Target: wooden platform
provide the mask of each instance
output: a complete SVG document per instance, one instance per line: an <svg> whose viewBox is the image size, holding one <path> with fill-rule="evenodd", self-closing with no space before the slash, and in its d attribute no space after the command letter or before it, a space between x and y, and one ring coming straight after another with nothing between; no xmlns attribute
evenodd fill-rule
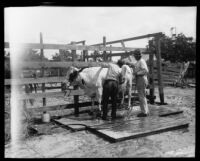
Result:
<svg viewBox="0 0 200 161"><path fill-rule="evenodd" d="M172 106L172 107L167 105L163 106L149 105L150 113L150 117L140 118L136 116L140 111L139 106L134 106L132 111L129 111L129 116L127 119L127 111L123 110L118 110L117 115L118 119L114 121L108 120L110 121L104 121L100 119L93 118L86 113L82 114L78 117L73 116L65 118L64 117L60 119L54 120L57 123L65 126L75 131L78 130L88 130L106 139L111 142L116 142L134 138L141 137L145 136L177 129L182 128L188 127L189 122L183 114L184 112Z"/></svg>

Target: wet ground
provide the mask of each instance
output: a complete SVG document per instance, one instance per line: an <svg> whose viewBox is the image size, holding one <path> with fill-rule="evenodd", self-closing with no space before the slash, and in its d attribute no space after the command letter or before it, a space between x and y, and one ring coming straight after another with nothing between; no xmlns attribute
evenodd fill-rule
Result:
<svg viewBox="0 0 200 161"><path fill-rule="evenodd" d="M53 123L49 123L45 128L40 127L40 132L46 135L42 135L31 137L22 142L15 149L9 142L5 146L5 157L30 158L69 158L73 157L78 158L82 157L87 158L95 158L110 157L115 158L126 157L124 158L134 157L138 158L145 157L195 157L195 88L189 88L181 89L183 88L166 87L164 89L165 97L165 101L169 104L173 104L180 108L184 111L184 114L190 121L189 127L186 129L177 130L148 136L124 141L115 143L110 143L100 137L93 134L88 131L84 131L72 132L70 130L60 127ZM159 102L158 91L156 91L156 101ZM61 99L54 98L53 102L59 101Z"/></svg>

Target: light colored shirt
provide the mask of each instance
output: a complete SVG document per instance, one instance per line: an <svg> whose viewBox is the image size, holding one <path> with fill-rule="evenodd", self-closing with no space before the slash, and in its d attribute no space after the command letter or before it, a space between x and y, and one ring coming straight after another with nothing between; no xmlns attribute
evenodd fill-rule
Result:
<svg viewBox="0 0 200 161"><path fill-rule="evenodd" d="M118 65L111 63L107 64L102 64L102 67L108 67L108 71L106 76L106 80L114 80L119 81L119 78L121 74L121 69Z"/></svg>
<svg viewBox="0 0 200 161"><path fill-rule="evenodd" d="M149 71L146 63L144 59L142 58L136 62L135 65L135 71L136 75L142 75L140 76L147 75Z"/></svg>
<svg viewBox="0 0 200 161"><path fill-rule="evenodd" d="M134 72L136 76L136 79L140 77L142 77L145 81L146 84L148 84L148 82L147 75L149 71L145 60L142 58L135 63L135 67Z"/></svg>

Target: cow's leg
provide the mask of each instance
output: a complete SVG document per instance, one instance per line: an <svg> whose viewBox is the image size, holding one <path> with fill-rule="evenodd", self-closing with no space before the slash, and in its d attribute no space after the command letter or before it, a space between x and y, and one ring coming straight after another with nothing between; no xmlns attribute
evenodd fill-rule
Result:
<svg viewBox="0 0 200 161"><path fill-rule="evenodd" d="M120 105L120 107L123 107L124 106L124 102L126 89L125 87L126 83L125 83L121 85L121 89L122 97Z"/></svg>
<svg viewBox="0 0 200 161"><path fill-rule="evenodd" d="M95 101L93 97L91 97L91 105L89 115L93 115L94 111L94 109Z"/></svg>
<svg viewBox="0 0 200 161"><path fill-rule="evenodd" d="M102 111L101 104L102 100L103 88L101 87L102 88L98 88L97 95L98 106L98 110L97 117L101 117Z"/></svg>
<svg viewBox="0 0 200 161"><path fill-rule="evenodd" d="M129 88L128 95L128 110L131 106L131 94L132 90L130 89Z"/></svg>
<svg viewBox="0 0 200 161"><path fill-rule="evenodd" d="M128 109L132 108L131 107L131 101L132 87L132 81L129 81L128 88Z"/></svg>
<svg viewBox="0 0 200 161"><path fill-rule="evenodd" d="M125 92L126 91L122 90L122 95L121 106L123 106L124 102Z"/></svg>
<svg viewBox="0 0 200 161"><path fill-rule="evenodd" d="M103 88L101 87L102 88L98 88L97 97L98 101L97 99L98 103L98 107L99 111L102 111L101 104L102 100Z"/></svg>

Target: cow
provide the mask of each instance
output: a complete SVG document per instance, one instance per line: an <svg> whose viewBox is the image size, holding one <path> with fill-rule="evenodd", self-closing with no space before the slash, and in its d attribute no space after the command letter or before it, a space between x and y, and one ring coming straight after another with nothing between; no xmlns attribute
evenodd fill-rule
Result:
<svg viewBox="0 0 200 161"><path fill-rule="evenodd" d="M91 99L92 103L91 110L89 114L93 114L93 110L95 99L98 103L98 107L99 113L100 114L102 110L101 108L101 105L103 89L103 83L106 77L106 76L108 69L109 68L96 67L84 68L80 69L80 70L74 67L70 67L67 73L67 76L66 76L69 83L67 86L73 86L77 85L82 89L84 90L85 94L89 96Z"/></svg>
<svg viewBox="0 0 200 161"><path fill-rule="evenodd" d="M122 83L119 87L119 90L122 94L121 106L122 105L124 104L125 95L127 91L128 94L128 108L129 110L131 106L131 102L132 86L132 82L134 78L133 71L134 70L127 65L125 63L122 67L122 79L124 80L123 85Z"/></svg>

